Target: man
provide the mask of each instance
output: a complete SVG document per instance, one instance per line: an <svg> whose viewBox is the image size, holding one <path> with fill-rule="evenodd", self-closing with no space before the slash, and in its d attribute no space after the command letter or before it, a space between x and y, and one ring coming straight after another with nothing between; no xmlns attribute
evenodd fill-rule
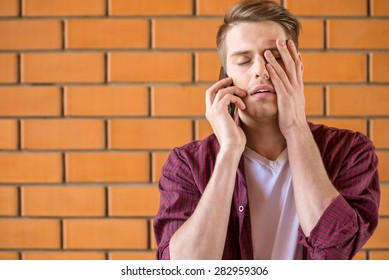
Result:
<svg viewBox="0 0 389 280"><path fill-rule="evenodd" d="M197 141L176 149L171 153L163 169L159 185L161 196L160 208L154 222L155 235L158 245L157 259L349 259L354 256L373 233L378 223L379 183L377 171L377 160L371 140L359 133L307 123L304 108L303 65L302 58L297 48L300 24L295 16L281 6L270 1L250 0L236 3L226 15L218 34L218 49L222 63L229 77L218 81L206 91L206 116L215 133L202 141ZM235 122L228 113L229 103L234 103L239 111Z"/></svg>

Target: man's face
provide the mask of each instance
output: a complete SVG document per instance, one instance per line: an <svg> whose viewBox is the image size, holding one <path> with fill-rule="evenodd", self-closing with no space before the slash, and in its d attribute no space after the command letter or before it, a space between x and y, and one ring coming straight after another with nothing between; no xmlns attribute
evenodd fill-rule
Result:
<svg viewBox="0 0 389 280"><path fill-rule="evenodd" d="M225 42L227 51L226 54L226 67L228 76L232 77L234 85L247 91L247 96L242 99L246 106L244 111L238 112L243 121L250 119L257 119L276 118L278 113L277 104L277 96L265 66L266 62L264 55L265 50L271 50L280 65L284 67L279 53L276 46L276 40L280 38L287 39L284 31L278 23L270 21L263 21L265 22L251 23L245 22L239 23L231 28L226 36Z"/></svg>

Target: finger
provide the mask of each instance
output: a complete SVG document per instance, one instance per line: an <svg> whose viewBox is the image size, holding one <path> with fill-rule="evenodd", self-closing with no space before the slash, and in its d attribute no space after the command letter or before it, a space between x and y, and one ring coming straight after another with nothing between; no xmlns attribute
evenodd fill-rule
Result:
<svg viewBox="0 0 389 280"><path fill-rule="evenodd" d="M290 53L295 63L296 72L296 76L297 82L302 82L302 69L303 69L302 65L301 54L298 53L295 43L294 44L293 40L288 40L287 45Z"/></svg>
<svg viewBox="0 0 389 280"><path fill-rule="evenodd" d="M217 104L216 106L227 112L228 112L228 106L232 103L234 103L240 110L244 110L246 107L244 103L240 97L233 95L225 95Z"/></svg>
<svg viewBox="0 0 389 280"><path fill-rule="evenodd" d="M277 49L278 49L285 67L285 71L288 77L289 77L289 81L293 83L296 79L296 70L295 57L291 54L286 41L283 39L277 39L276 43L277 45Z"/></svg>
<svg viewBox="0 0 389 280"><path fill-rule="evenodd" d="M221 89L227 87L232 84L232 79L231 77L227 77L217 82L216 83L206 90L206 96L205 94L206 102L206 108L210 108L214 100L216 93Z"/></svg>
<svg viewBox="0 0 389 280"><path fill-rule="evenodd" d="M286 88L282 80L274 68L270 63L267 63L266 65L266 69L267 69L270 76L270 78L274 86L277 96L280 96L286 92Z"/></svg>
<svg viewBox="0 0 389 280"><path fill-rule="evenodd" d="M216 95L213 102L218 102L226 95L235 95L241 97L243 97L247 95L247 92L240 88L235 86L231 86L231 87L224 88L219 90Z"/></svg>
<svg viewBox="0 0 389 280"><path fill-rule="evenodd" d="M289 39L287 42L287 47L289 51L290 55L295 63L296 62L299 60L299 56L294 42L292 41L294 40Z"/></svg>
<svg viewBox="0 0 389 280"><path fill-rule="evenodd" d="M288 76L284 70L281 66L276 60L274 56L270 50L266 50L265 53L265 57L268 62L272 67L272 70L275 71L276 74L281 82L286 86L291 84Z"/></svg>
<svg viewBox="0 0 389 280"><path fill-rule="evenodd" d="M297 74L297 82L301 84L303 84L303 63L300 52L298 55L298 60L296 64L297 72L296 70Z"/></svg>
<svg viewBox="0 0 389 280"><path fill-rule="evenodd" d="M244 103L241 98L238 97L234 95L232 95L230 99L228 104L227 105L231 104L229 103L234 103L240 110L244 110L246 107Z"/></svg>

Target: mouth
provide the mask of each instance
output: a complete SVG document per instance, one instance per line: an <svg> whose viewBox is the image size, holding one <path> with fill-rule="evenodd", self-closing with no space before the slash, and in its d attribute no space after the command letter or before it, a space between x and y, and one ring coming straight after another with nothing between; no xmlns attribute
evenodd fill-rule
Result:
<svg viewBox="0 0 389 280"><path fill-rule="evenodd" d="M258 85L260 86L256 86L250 93L250 95L257 95L270 94L274 94L276 93L273 87L268 85Z"/></svg>

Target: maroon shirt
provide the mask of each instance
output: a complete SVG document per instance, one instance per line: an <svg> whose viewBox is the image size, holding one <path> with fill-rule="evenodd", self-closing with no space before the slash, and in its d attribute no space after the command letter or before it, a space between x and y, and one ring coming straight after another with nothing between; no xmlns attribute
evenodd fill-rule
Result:
<svg viewBox="0 0 389 280"><path fill-rule="evenodd" d="M378 224L378 212L380 192L377 166L378 162L372 142L364 135L346 130L331 128L321 125L309 124L318 147L330 180L340 194L325 211L307 238L300 227L298 242L304 246L303 259L351 259L361 248L371 236ZM159 184L160 195L160 208L154 220L154 227L155 235L158 246L157 259L170 259L169 243L172 236L175 232L193 213L212 174L219 148L218 142L214 134L203 140L192 142L180 148L174 148L163 168ZM244 161L242 156L238 167L226 240L222 259L253 259L253 252L248 195L244 169Z"/></svg>

